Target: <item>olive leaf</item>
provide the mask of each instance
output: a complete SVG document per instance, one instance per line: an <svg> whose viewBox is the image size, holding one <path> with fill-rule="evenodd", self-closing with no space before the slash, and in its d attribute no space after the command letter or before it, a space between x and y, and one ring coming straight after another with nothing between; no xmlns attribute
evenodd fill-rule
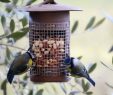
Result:
<svg viewBox="0 0 113 95"><path fill-rule="evenodd" d="M95 21L96 17L95 16L91 18L85 29L86 30L87 30L92 27Z"/></svg>
<svg viewBox="0 0 113 95"><path fill-rule="evenodd" d="M102 65L109 69L109 70L113 71L113 69L109 67L101 61L100 61Z"/></svg>
<svg viewBox="0 0 113 95"><path fill-rule="evenodd" d="M85 92L87 92L89 90L90 86L88 82L87 82L85 86L85 90L84 88Z"/></svg>
<svg viewBox="0 0 113 95"><path fill-rule="evenodd" d="M11 32L14 32L15 28L15 23L13 19L10 21L10 28Z"/></svg>
<svg viewBox="0 0 113 95"><path fill-rule="evenodd" d="M7 95L7 80L6 79L2 82L1 87L2 91L3 89L3 94L6 95Z"/></svg>
<svg viewBox="0 0 113 95"><path fill-rule="evenodd" d="M113 86L107 83L105 83L107 86L113 89Z"/></svg>
<svg viewBox="0 0 113 95"><path fill-rule="evenodd" d="M1 89L3 90L6 89L7 80L4 80L1 85Z"/></svg>
<svg viewBox="0 0 113 95"><path fill-rule="evenodd" d="M26 6L30 5L36 1L38 0L29 0L26 4Z"/></svg>
<svg viewBox="0 0 113 95"><path fill-rule="evenodd" d="M3 14L1 17L1 22L4 29L6 25L6 18Z"/></svg>
<svg viewBox="0 0 113 95"><path fill-rule="evenodd" d="M82 86L84 92L85 90L85 82L83 78L82 80Z"/></svg>
<svg viewBox="0 0 113 95"><path fill-rule="evenodd" d="M88 81L86 84L83 78L82 80L82 87L84 92L87 92L88 91L90 87Z"/></svg>
<svg viewBox="0 0 113 95"><path fill-rule="evenodd" d="M113 52L113 46L112 46L109 51L109 53Z"/></svg>
<svg viewBox="0 0 113 95"><path fill-rule="evenodd" d="M33 95L33 89L31 89L28 94L29 95Z"/></svg>
<svg viewBox="0 0 113 95"><path fill-rule="evenodd" d="M93 27L94 28L95 28L102 24L105 20L105 18L103 18L97 22Z"/></svg>
<svg viewBox="0 0 113 95"><path fill-rule="evenodd" d="M87 94L85 95L92 95L94 93L90 91L85 93Z"/></svg>
<svg viewBox="0 0 113 95"><path fill-rule="evenodd" d="M79 56L79 57L76 58L80 60L81 60L83 56Z"/></svg>
<svg viewBox="0 0 113 95"><path fill-rule="evenodd" d="M41 89L38 91L37 92L35 95L43 95L43 91L45 90Z"/></svg>
<svg viewBox="0 0 113 95"><path fill-rule="evenodd" d="M75 95L80 93L80 91L72 91L68 94L71 95Z"/></svg>
<svg viewBox="0 0 113 95"><path fill-rule="evenodd" d="M0 0L0 2L9 3L11 1L9 0Z"/></svg>
<svg viewBox="0 0 113 95"><path fill-rule="evenodd" d="M90 73L94 71L97 65L95 62L89 69L88 72Z"/></svg>
<svg viewBox="0 0 113 95"><path fill-rule="evenodd" d="M6 57L4 63L5 65L9 64L8 59Z"/></svg>
<svg viewBox="0 0 113 95"><path fill-rule="evenodd" d="M28 23L28 21L26 17L24 16L20 21L22 22L22 26L25 27Z"/></svg>
<svg viewBox="0 0 113 95"><path fill-rule="evenodd" d="M12 0L14 5L16 5L18 2L18 0Z"/></svg>
<svg viewBox="0 0 113 95"><path fill-rule="evenodd" d="M20 31L15 32L7 36L7 38L13 38L15 42L22 38L29 32L29 28L27 26L26 28L20 29Z"/></svg>
<svg viewBox="0 0 113 95"><path fill-rule="evenodd" d="M77 21L75 21L71 31L71 33L74 33L76 30L78 26L79 22Z"/></svg>
<svg viewBox="0 0 113 95"><path fill-rule="evenodd" d="M28 79L28 75L26 74L23 78L23 80L27 80Z"/></svg>
<svg viewBox="0 0 113 95"><path fill-rule="evenodd" d="M9 48L7 46L6 48L6 55L9 60L11 56L11 52Z"/></svg>

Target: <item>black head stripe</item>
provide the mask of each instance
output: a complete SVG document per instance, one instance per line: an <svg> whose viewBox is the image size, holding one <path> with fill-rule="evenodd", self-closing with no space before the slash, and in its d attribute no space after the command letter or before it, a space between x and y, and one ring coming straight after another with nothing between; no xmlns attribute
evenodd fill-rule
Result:
<svg viewBox="0 0 113 95"><path fill-rule="evenodd" d="M30 59L35 59L35 56L29 51L25 52L32 58Z"/></svg>

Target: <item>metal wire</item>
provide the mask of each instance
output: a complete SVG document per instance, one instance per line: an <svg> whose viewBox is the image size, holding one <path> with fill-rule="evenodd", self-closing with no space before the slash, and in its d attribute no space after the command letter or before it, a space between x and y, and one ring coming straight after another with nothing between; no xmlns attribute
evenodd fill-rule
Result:
<svg viewBox="0 0 113 95"><path fill-rule="evenodd" d="M30 24L30 30L29 37L30 45L33 45L34 43L34 52L37 56L37 59L34 65L37 68L31 68L30 74L32 75L49 76L59 76L66 73L66 66L64 64L64 60L66 56L66 54L68 54L70 53L69 50L70 34L69 29L69 22L59 23L39 23L33 22L31 23Z"/></svg>

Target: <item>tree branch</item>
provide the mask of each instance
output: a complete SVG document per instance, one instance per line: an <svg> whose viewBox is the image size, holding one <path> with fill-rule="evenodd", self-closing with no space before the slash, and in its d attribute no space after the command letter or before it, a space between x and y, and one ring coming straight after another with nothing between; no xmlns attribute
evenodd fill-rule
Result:
<svg viewBox="0 0 113 95"><path fill-rule="evenodd" d="M6 44L0 43L0 45L11 47L19 49L24 51L28 51L24 49L16 46Z"/></svg>

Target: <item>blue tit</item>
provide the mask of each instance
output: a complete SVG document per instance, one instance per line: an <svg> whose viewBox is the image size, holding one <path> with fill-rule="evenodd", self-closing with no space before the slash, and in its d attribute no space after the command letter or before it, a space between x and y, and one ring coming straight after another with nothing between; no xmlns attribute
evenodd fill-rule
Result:
<svg viewBox="0 0 113 95"><path fill-rule="evenodd" d="M69 58L68 54L64 61L64 63L68 65L69 66L69 70L72 76L76 76L76 75L80 77L84 77L94 86L95 86L95 82L91 79L88 73L88 72L83 64L82 64L80 60L76 58L70 57Z"/></svg>
<svg viewBox="0 0 113 95"><path fill-rule="evenodd" d="M16 57L15 58L9 69L9 70L7 74L7 79L10 84L12 83L14 76L15 75L19 75L24 73L27 72L27 71L32 65L34 59L35 61L36 56L35 58L35 55L33 54L34 53L29 50L23 54Z"/></svg>

